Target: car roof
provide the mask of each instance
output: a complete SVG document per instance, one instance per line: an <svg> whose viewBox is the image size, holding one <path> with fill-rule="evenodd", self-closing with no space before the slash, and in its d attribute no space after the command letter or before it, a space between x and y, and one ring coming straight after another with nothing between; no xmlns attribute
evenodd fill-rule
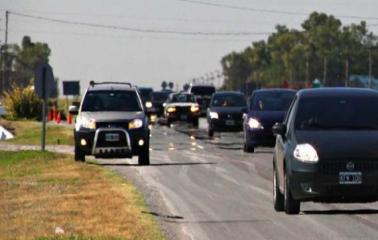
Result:
<svg viewBox="0 0 378 240"><path fill-rule="evenodd" d="M330 88L324 88L305 89L298 91L297 95L301 98L321 97L334 96L354 96L356 97L363 96L378 97L378 91L370 89L362 88L357 88L337 87L333 88L329 87Z"/></svg>
<svg viewBox="0 0 378 240"><path fill-rule="evenodd" d="M103 82L101 83L93 83L88 87L88 91L94 91L111 90L120 90L133 91L137 90L129 83L123 82Z"/></svg>
<svg viewBox="0 0 378 240"><path fill-rule="evenodd" d="M260 89L257 89L252 92L254 93L269 92L291 92L296 93L297 91L293 89L283 88L264 88Z"/></svg>

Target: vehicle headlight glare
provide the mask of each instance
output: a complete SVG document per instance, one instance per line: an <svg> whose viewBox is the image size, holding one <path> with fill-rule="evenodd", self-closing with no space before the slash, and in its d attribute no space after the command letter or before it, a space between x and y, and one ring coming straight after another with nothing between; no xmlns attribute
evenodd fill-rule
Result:
<svg viewBox="0 0 378 240"><path fill-rule="evenodd" d="M168 113L172 113L176 111L176 108L174 107L168 107L167 110Z"/></svg>
<svg viewBox="0 0 378 240"><path fill-rule="evenodd" d="M190 112L195 112L199 111L199 106L197 105L192 105L190 110L192 111Z"/></svg>
<svg viewBox="0 0 378 240"><path fill-rule="evenodd" d="M251 118L248 120L248 124L251 129L264 129L264 128L258 120L253 118Z"/></svg>
<svg viewBox="0 0 378 240"><path fill-rule="evenodd" d="M298 144L294 150L293 154L296 159L303 162L315 163L319 161L319 158L315 149L311 144L306 143L304 144Z"/></svg>
<svg viewBox="0 0 378 240"><path fill-rule="evenodd" d="M152 108L153 104L152 106L152 102L148 101L145 103L145 107L148 108Z"/></svg>
<svg viewBox="0 0 378 240"><path fill-rule="evenodd" d="M81 117L81 118L78 119L79 128L80 127L90 129L96 129L96 121L93 119L89 119Z"/></svg>
<svg viewBox="0 0 378 240"><path fill-rule="evenodd" d="M137 129L142 127L143 125L143 121L140 119L135 119L130 122L129 123L129 129Z"/></svg>
<svg viewBox="0 0 378 240"><path fill-rule="evenodd" d="M213 119L218 119L219 117L218 113L216 112L210 112L209 115L210 113L210 118Z"/></svg>

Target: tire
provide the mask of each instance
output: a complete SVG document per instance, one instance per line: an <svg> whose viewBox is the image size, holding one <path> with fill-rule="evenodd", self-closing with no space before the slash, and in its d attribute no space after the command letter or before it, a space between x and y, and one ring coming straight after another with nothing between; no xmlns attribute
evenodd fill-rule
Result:
<svg viewBox="0 0 378 240"><path fill-rule="evenodd" d="M138 165L145 166L150 165L149 149L149 145L146 145L145 149L138 155Z"/></svg>
<svg viewBox="0 0 378 240"><path fill-rule="evenodd" d="M193 127L198 128L199 124L199 120L200 119L197 118L193 119L193 123L192 121Z"/></svg>
<svg viewBox="0 0 378 240"><path fill-rule="evenodd" d="M243 148L244 152L249 153L254 153L254 146L251 145L247 143L244 143L244 144Z"/></svg>
<svg viewBox="0 0 378 240"><path fill-rule="evenodd" d="M300 210L300 201L293 199L290 188L289 189L290 184L289 184L290 182L289 177L288 179L286 172L284 180L285 181L284 192L284 209L287 215L288 214L292 215L297 214L299 214Z"/></svg>
<svg viewBox="0 0 378 240"><path fill-rule="evenodd" d="M214 134L214 130L210 127L208 129L208 136L209 138L213 138Z"/></svg>
<svg viewBox="0 0 378 240"><path fill-rule="evenodd" d="M273 203L275 211L279 212L284 211L284 195L280 192L277 175L277 172L274 165L273 168Z"/></svg>
<svg viewBox="0 0 378 240"><path fill-rule="evenodd" d="M79 147L75 145L74 156L75 161L80 162L85 162L85 154Z"/></svg>
<svg viewBox="0 0 378 240"><path fill-rule="evenodd" d="M169 128L171 127L171 120L168 118L167 117L166 123Z"/></svg>

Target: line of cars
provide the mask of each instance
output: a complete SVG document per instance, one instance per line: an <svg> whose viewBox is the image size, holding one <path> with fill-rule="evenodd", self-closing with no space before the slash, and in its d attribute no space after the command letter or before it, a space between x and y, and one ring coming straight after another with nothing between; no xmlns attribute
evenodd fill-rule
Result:
<svg viewBox="0 0 378 240"><path fill-rule="evenodd" d="M264 89L255 91L246 103L242 94L237 92L213 92L207 111L209 126L208 132L210 137L216 131L244 131L245 151L251 151L255 147L261 145L274 145L273 162L273 203L275 211L284 211L288 214L299 214L301 202L309 201L322 202L370 202L378 200L378 113L378 92L373 90L344 88L325 88L295 91L284 89ZM147 105L142 99L138 89L127 83L96 83L92 82L84 95L79 109L74 106L70 106L70 112L78 115L74 130L75 146L75 161L85 161L86 154L104 158L114 158L138 156L139 165L149 165L149 142L150 134ZM196 127L201 110L193 94L185 92L170 93L167 100L162 103L163 115L169 112L170 120L190 121Z"/></svg>

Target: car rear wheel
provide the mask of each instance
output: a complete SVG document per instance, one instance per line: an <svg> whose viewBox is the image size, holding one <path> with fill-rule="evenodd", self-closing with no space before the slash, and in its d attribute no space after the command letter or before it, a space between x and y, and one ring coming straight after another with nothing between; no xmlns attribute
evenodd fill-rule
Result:
<svg viewBox="0 0 378 240"><path fill-rule="evenodd" d="M293 199L290 188L290 184L289 176L288 178L286 172L284 178L285 182L284 193L284 208L286 213L289 214L298 214L300 211L300 201Z"/></svg>
<svg viewBox="0 0 378 240"><path fill-rule="evenodd" d="M75 145L74 153L74 157L75 161L82 162L86 161L85 160L85 154L79 147Z"/></svg>
<svg viewBox="0 0 378 240"><path fill-rule="evenodd" d="M284 196L280 191L277 178L277 173L274 165L273 167L273 197L274 209L277 211L283 211L284 209Z"/></svg>
<svg viewBox="0 0 378 240"><path fill-rule="evenodd" d="M146 145L145 149L140 153L139 152L138 159L138 164L141 165L150 165L149 149L149 145Z"/></svg>
<svg viewBox="0 0 378 240"><path fill-rule="evenodd" d="M208 137L211 138L214 136L214 131L210 126L208 129Z"/></svg>

